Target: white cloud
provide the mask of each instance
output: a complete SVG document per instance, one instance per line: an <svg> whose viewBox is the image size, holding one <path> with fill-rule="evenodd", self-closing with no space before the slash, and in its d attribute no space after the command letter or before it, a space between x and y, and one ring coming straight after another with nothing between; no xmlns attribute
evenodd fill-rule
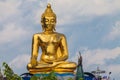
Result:
<svg viewBox="0 0 120 80"><path fill-rule="evenodd" d="M118 80L120 79L120 76L117 74L120 74L120 64L116 64L118 65L111 65L107 67L108 71L113 73L109 76L111 76L111 79L115 78L113 79Z"/></svg>
<svg viewBox="0 0 120 80"><path fill-rule="evenodd" d="M79 49L82 51L81 55L82 53L83 61L83 68L85 72L88 71L88 72L94 70L96 70L96 66L97 68L99 65L100 69L105 70L107 75L108 75L108 72L112 72L111 76L112 80L114 78L117 80L119 80L119 76L116 74L120 74L120 64L108 64L104 61L106 61L106 59L110 61L112 59L116 59L120 54L120 47L115 47L117 48L109 49L97 49L91 50L87 48L83 48ZM78 57L78 54L79 56L78 52L75 54L74 55L71 59L72 61L77 62L78 60L77 61Z"/></svg>
<svg viewBox="0 0 120 80"><path fill-rule="evenodd" d="M100 49L90 50L85 48L85 50L84 50L82 55L83 57L83 62L84 60L83 65L88 66L90 66L94 64L98 65L96 64L101 65L105 65L106 64L105 60L107 60L114 59L120 55L120 47L115 47L117 48L109 49ZM71 60L76 62L77 58L78 60L78 55L80 54L76 53L74 57L73 56Z"/></svg>
<svg viewBox="0 0 120 80"><path fill-rule="evenodd" d="M90 19L94 16L100 16L108 14L112 14L118 12L120 9L120 4L119 6L120 1L118 0L99 0L101 1L97 0L98 1L94 0L89 1L85 0L77 0L73 1L65 0L64 1L60 0L55 0L57 1L52 0L49 0L45 1L39 1L38 0L39 4L38 8L32 7L30 8L34 8L30 10L33 10L35 22L38 23L40 23L40 17L41 15L44 11L46 7L47 3L47 2L52 4L52 7L56 14L57 14L58 20L58 24L73 23L77 21L77 22L89 20ZM10 16L14 16L14 14L20 14L24 12L18 10L20 9L18 8L23 7L23 5L19 5L24 1L20 0L22 1L10 0L4 0L6 1L1 1L0 4L0 21L4 20L2 19L6 19ZM26 3L33 2L33 1L34 0L29 0L24 4L29 5ZM35 6L33 5L32 5L30 6ZM38 2L36 1L35 1L34 2ZM66 5L67 3L67 7Z"/></svg>
<svg viewBox="0 0 120 80"><path fill-rule="evenodd" d="M13 41L18 40L22 37L25 37L23 36L28 34L28 32L24 30L19 26L14 23L9 23L5 25L4 24L3 30L0 31L0 38L1 36L0 40L0 44L3 44L4 43Z"/></svg>
<svg viewBox="0 0 120 80"><path fill-rule="evenodd" d="M114 59L120 55L120 47L117 47L113 49L102 49L90 50L86 51L84 55L82 56L87 60L85 60L87 65L90 65L94 63L95 64L106 64L105 61L106 59L111 60L109 59ZM89 62L87 59L89 59L90 58Z"/></svg>
<svg viewBox="0 0 120 80"><path fill-rule="evenodd" d="M57 15L58 19L58 22L56 22L60 25L61 24L72 23L84 21L87 21L96 16L100 16L108 14L112 14L118 12L120 9L120 4L119 6L120 1L118 0L99 0L101 1L97 0L98 1L94 0L89 1L85 0L77 0L73 1L65 0L64 1L60 0L55 0L57 1L52 0L49 0L45 1L35 1L34 2L40 2L39 3L39 5L36 9L33 4L32 6L31 4L31 10L32 10L35 22L38 24L40 23L40 19L41 15L44 11L46 7L47 3L51 3L53 9ZM0 4L0 12L1 12L0 14L1 18L0 16L0 21L9 17L9 16L13 16L15 14L21 14L25 12L19 11L19 8L25 6L23 5L19 5L24 1L20 0L22 1L11 0L7 0L5 1L1 1ZM27 0L24 4L29 5L26 3L33 2L32 0ZM67 3L67 7L66 5Z"/></svg>
<svg viewBox="0 0 120 80"><path fill-rule="evenodd" d="M30 55L24 54L20 54L22 55L19 55L16 57L9 63L13 70L14 69L18 69L25 68L25 65L26 67L30 59Z"/></svg>
<svg viewBox="0 0 120 80"><path fill-rule="evenodd" d="M120 73L120 64L116 64L118 65L112 65L108 66L108 70L112 72L117 72L114 74L116 74Z"/></svg>
<svg viewBox="0 0 120 80"><path fill-rule="evenodd" d="M41 16L44 11L45 11L46 7L46 2L44 1L45 2L41 2L40 1L39 6L35 11L34 9L34 19L37 24L40 24Z"/></svg>
<svg viewBox="0 0 120 80"><path fill-rule="evenodd" d="M120 11L120 4L119 6L120 0L89 0L91 1L85 0L77 0L71 1L67 0L61 1L63 0L55 0L57 1L52 0L48 0L48 2L52 4L54 10L57 14L59 21L58 19L58 24L71 23L78 21L81 22L79 21L89 20L92 16L92 18L96 16L100 16L112 14L117 12Z"/></svg>
<svg viewBox="0 0 120 80"><path fill-rule="evenodd" d="M108 35L107 35L103 38L104 42L106 40L115 40L115 39L120 37L120 21L117 21L113 27L112 28L109 34L108 32Z"/></svg>
<svg viewBox="0 0 120 80"><path fill-rule="evenodd" d="M36 23L40 23L40 17L41 15L44 11L48 2L50 2L52 6L53 10L57 14L58 20L58 24L64 24L69 23L69 24L77 22L84 21L88 20L96 16L102 16L112 14L114 15L115 14L119 11L120 11L120 4L119 6L120 0L89 0L91 1L85 0L76 0L72 1L68 0L50 0L46 1L46 0L42 2L43 1L37 1L40 2L37 6L33 4L27 4L30 2L37 2L34 0L26 0L24 3L24 5L20 5L24 0L17 1L17 0L4 0L2 1L4 2L0 1L0 21L7 20L8 20L10 16L11 18L16 14L23 14L18 16L20 17L18 18L24 18L22 19L30 20L35 19L32 21L36 21ZM89 65L90 66L93 64L98 64L106 66L105 60L108 59L108 60L113 59L115 59L119 54L120 56L120 47L117 47L113 49L95 49L93 50L85 49L83 56L83 66L89 69ZM15 40L17 41L23 37L24 37L24 35L28 34L28 31L22 29L18 22L18 20L16 24L16 20L12 20L15 22L13 23L6 22L6 24L2 24L3 26L3 30L0 30L0 44L2 44L8 42L12 42ZM18 69L21 68L25 68L24 66L29 62L30 56L25 54L21 54L23 55L19 55L9 63L13 66L13 67ZM120 21L119 21L115 23L115 25L112 30L109 34L107 38L113 40L119 37L120 33ZM113 72L117 71L118 68L119 71L119 65L110 65L109 69ZM72 61L77 61L78 55L78 53L77 53L73 56L75 57L70 60ZM62 28L58 29L61 31L66 31L66 30ZM30 12L23 12L27 10L24 9L29 9ZM20 12L19 10L22 6L22 10ZM115 70L111 68L115 68L116 70ZM20 24L24 24L22 23L20 22ZM17 16L16 16L17 18L19 17ZM25 18L22 17L26 16L25 17ZM71 53L70 57L72 55ZM30 23L25 23L28 24ZM27 16L29 17L26 17Z"/></svg>
<svg viewBox="0 0 120 80"><path fill-rule="evenodd" d="M6 1L0 1L0 21L5 20L3 19L8 19L8 17L13 16L15 15L13 14L19 14L20 13L18 9L19 4L20 6L20 1L10 0L9 1L5 0Z"/></svg>

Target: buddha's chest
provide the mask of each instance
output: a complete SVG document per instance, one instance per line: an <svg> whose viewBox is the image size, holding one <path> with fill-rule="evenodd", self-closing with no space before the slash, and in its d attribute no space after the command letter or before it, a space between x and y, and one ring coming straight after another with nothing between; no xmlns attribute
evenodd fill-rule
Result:
<svg viewBox="0 0 120 80"><path fill-rule="evenodd" d="M39 37L39 40L40 44L59 44L61 40L61 39L59 35L43 35Z"/></svg>

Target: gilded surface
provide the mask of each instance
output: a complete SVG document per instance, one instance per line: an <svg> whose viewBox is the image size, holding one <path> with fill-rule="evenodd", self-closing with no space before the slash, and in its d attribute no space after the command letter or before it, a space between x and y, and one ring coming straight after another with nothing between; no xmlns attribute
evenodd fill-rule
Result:
<svg viewBox="0 0 120 80"><path fill-rule="evenodd" d="M76 68L76 63L72 62L65 61L68 59L68 51L66 39L65 35L57 32L55 32L56 18L56 16L54 12L52 11L50 3L49 5L48 3L47 8L43 14L42 15L41 21L43 32L34 34L33 36L32 45L32 50L30 63L27 66L27 67L30 73L36 73L47 72L54 71L60 73L64 73L69 72L73 73ZM39 48L41 48L42 52L41 56L39 61L37 61L38 56Z"/></svg>

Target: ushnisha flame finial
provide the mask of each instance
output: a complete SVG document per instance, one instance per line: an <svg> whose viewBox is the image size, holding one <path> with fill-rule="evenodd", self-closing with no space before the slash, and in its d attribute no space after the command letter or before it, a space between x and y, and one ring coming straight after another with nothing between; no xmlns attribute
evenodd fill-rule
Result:
<svg viewBox="0 0 120 80"><path fill-rule="evenodd" d="M49 3L48 2L47 8L51 8L51 4Z"/></svg>
<svg viewBox="0 0 120 80"><path fill-rule="evenodd" d="M55 17L56 19L56 15L53 11L51 7L51 4L49 2L45 11L42 15L42 20L45 16L48 17Z"/></svg>

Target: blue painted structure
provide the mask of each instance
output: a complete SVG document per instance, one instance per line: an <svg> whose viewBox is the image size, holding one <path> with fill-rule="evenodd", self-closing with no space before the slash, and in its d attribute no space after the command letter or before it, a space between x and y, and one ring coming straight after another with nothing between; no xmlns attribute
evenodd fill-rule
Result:
<svg viewBox="0 0 120 80"><path fill-rule="evenodd" d="M66 78L70 78L70 77L74 79L75 79L76 75L75 77L75 74L70 73L58 74L60 73L55 73L56 76L61 80L66 80ZM94 75L93 74L88 72L84 72L84 80L96 80ZM25 73L20 76L24 79L22 80L30 80L30 78L34 75L27 73ZM45 75L43 76L48 76L50 74L33 74L38 77Z"/></svg>

